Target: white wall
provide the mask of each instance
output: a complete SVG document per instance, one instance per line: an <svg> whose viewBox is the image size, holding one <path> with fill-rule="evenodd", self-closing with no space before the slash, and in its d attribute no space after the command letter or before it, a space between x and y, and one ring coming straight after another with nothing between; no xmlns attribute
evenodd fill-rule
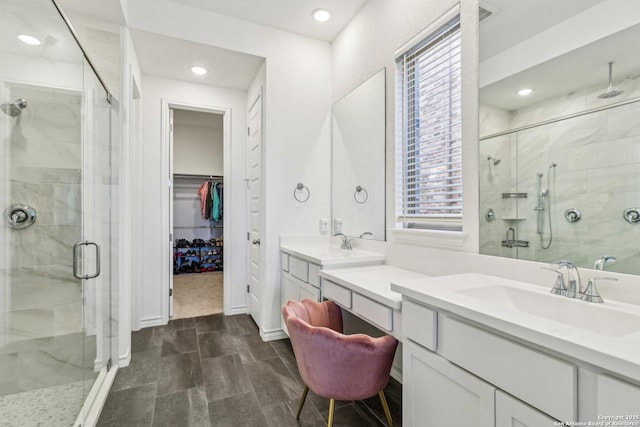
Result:
<svg viewBox="0 0 640 427"><path fill-rule="evenodd" d="M222 175L224 171L223 158L223 128L218 129L178 123L174 115L174 133L173 170L174 174L217 175Z"/></svg>
<svg viewBox="0 0 640 427"><path fill-rule="evenodd" d="M118 296L112 303L112 311L118 320L117 327L118 341L117 352L113 354L114 360L118 360L120 366L128 366L131 356L131 328L139 328L139 315L132 319L132 304L140 299L139 287L133 287L131 283L140 283L142 272L137 263L132 262L133 248L140 248L141 236L139 224L143 221L137 205L138 196L142 191L140 169L136 164L140 158L141 144L140 136L135 126L138 110L135 105L140 93L135 93L134 84L140 91L141 75L139 64L130 34L126 27L121 27L120 32L121 65L120 76L120 109L119 116L121 125L120 142L120 230L118 252L119 259Z"/></svg>
<svg viewBox="0 0 640 427"><path fill-rule="evenodd" d="M331 71L331 48L328 43L226 17L166 0L140 0L128 4L129 27L259 56L266 58L264 171L265 175L265 223L263 241L264 260L264 302L269 311L261 325L263 332L280 330L280 292L279 235L285 233L302 234L317 233L318 217L329 217ZM145 211L152 211L158 207L161 178L158 169L160 160L155 153L145 159L146 176L153 183L145 192ZM154 218L144 225L146 234L155 242L144 255L143 264L151 270L157 263L160 232ZM298 182L303 182L313 193L308 203L298 204L293 198L293 190ZM155 289L150 300L144 300L146 314L151 319L156 313L159 289ZM158 287L159 281L152 278L145 280L145 288ZM146 98L145 103L150 108L159 108L155 100ZM145 80L145 97L149 94ZM225 261L225 273L230 272Z"/></svg>
<svg viewBox="0 0 640 427"><path fill-rule="evenodd" d="M395 227L396 169L395 165L396 123L396 78L395 52L458 3L454 0L404 0L400 1L370 0L333 42L332 49L332 66L333 102L337 101L380 69L386 66L386 208L387 228ZM463 88L462 92L463 110L463 156L464 232L466 237L459 247L467 251L478 252L478 219L477 134L478 118L477 95L477 0L468 0L461 3L462 61Z"/></svg>
<svg viewBox="0 0 640 427"><path fill-rule="evenodd" d="M245 296L245 251L246 205L244 191L233 192L228 190L244 188L246 135L246 92L145 75L141 78L144 91L142 99L142 139L143 147L141 168L144 179L143 190L140 195L143 214L141 264L143 269L140 304L140 326L161 325L163 297L162 293L168 290L158 267L161 261L161 246L167 244L169 230L164 230L162 222L162 196L167 190L167 177L162 177L163 156L169 153L162 153L162 110L162 101L210 108L231 110L231 149L225 151L225 278L234 284L231 296L231 310L243 309L246 305Z"/></svg>

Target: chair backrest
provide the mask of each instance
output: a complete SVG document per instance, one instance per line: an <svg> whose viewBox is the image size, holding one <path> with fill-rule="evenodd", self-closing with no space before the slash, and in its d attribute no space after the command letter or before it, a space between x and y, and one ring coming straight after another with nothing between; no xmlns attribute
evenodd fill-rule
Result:
<svg viewBox="0 0 640 427"><path fill-rule="evenodd" d="M287 301L285 307L289 308L296 316L311 325L317 327L325 327L341 333L343 332L342 313L339 307L331 301L325 301L321 303L305 298L302 302L291 300ZM286 321L285 311L283 306L283 315Z"/></svg>
<svg viewBox="0 0 640 427"><path fill-rule="evenodd" d="M333 302L328 301L320 303L308 299L301 302L289 301L281 310L289 332L300 375L307 386L318 395L339 400L357 400L366 398L376 394L387 384L393 359L398 341L393 337L388 335L380 338L375 338L362 334L346 335L342 334L342 318L340 310Z"/></svg>

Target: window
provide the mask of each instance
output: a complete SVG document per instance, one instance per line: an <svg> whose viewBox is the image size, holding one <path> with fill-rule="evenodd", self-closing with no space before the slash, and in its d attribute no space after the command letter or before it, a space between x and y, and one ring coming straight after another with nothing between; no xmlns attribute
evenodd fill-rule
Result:
<svg viewBox="0 0 640 427"><path fill-rule="evenodd" d="M398 157L401 173L398 206L398 221L408 228L423 228L462 231L462 155L461 126L461 65L460 22L457 16L415 46L398 57L397 62L401 82L402 114L402 149Z"/></svg>

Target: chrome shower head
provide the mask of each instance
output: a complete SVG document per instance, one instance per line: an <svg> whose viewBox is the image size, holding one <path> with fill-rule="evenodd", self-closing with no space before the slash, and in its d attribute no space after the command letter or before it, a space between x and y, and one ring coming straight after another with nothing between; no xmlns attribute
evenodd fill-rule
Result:
<svg viewBox="0 0 640 427"><path fill-rule="evenodd" d="M28 101L24 99L18 99L12 103L6 103L1 105L0 108L4 113L14 118L18 116L22 113L22 110L28 107Z"/></svg>
<svg viewBox="0 0 640 427"><path fill-rule="evenodd" d="M612 70L613 62L608 62L609 68L609 83L607 91L599 95L598 94L598 98L603 99L611 98L619 95L623 93L623 91L614 90L613 88L612 81Z"/></svg>
<svg viewBox="0 0 640 427"><path fill-rule="evenodd" d="M488 155L487 160L495 166L496 166L501 163L501 159L492 157L493 156L489 156Z"/></svg>

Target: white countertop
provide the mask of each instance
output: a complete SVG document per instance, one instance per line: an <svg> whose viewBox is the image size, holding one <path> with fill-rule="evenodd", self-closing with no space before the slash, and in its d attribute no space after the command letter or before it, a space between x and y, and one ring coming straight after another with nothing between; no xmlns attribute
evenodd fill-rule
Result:
<svg viewBox="0 0 640 427"><path fill-rule="evenodd" d="M391 290L418 301L460 316L505 333L514 337L625 376L640 382L640 310L637 305L608 301L602 304L597 304L550 294L551 283L548 288L523 282L477 273L469 273L418 279L392 278Z"/></svg>
<svg viewBox="0 0 640 427"><path fill-rule="evenodd" d="M391 290L391 279L403 281L429 277L426 275L403 269L387 265L373 265L375 266L353 267L336 269L320 270L319 275L324 278L396 310L400 310L402 302L402 295L396 292Z"/></svg>
<svg viewBox="0 0 640 427"><path fill-rule="evenodd" d="M283 252L322 266L335 266L375 264L381 264L385 259L384 255L359 249L345 250L334 246L292 243L293 244L281 244L279 249Z"/></svg>

